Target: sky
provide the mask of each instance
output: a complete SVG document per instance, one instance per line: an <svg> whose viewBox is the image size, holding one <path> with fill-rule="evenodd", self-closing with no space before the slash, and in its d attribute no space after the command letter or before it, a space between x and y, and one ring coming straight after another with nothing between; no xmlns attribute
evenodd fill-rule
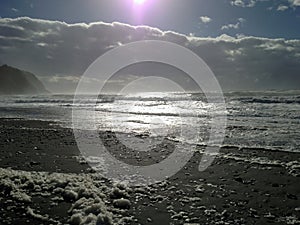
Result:
<svg viewBox="0 0 300 225"><path fill-rule="evenodd" d="M300 0L151 0L145 0L140 3L136 0L75 0L71 1L63 0L44 1L32 0L1 0L0 5L0 64L4 63L36 73L49 89L54 92L73 91L82 74L95 59L112 48L134 41L143 40L161 40L173 42L189 48L203 59L210 67L215 74L222 88L228 90L300 89Z"/></svg>

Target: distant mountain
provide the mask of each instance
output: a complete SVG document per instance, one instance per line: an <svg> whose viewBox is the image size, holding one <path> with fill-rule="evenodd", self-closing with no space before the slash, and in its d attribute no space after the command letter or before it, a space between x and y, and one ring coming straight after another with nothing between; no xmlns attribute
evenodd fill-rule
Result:
<svg viewBox="0 0 300 225"><path fill-rule="evenodd" d="M20 70L16 68L8 66L9 65L3 65L1 66L0 67L0 94L2 95L25 94L44 94L49 93L44 86L40 80L33 74L29 72Z"/></svg>

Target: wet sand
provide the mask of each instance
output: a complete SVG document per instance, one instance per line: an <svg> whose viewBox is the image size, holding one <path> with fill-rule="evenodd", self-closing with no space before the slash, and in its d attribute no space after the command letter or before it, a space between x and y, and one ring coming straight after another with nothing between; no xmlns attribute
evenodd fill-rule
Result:
<svg viewBox="0 0 300 225"><path fill-rule="evenodd" d="M198 172L198 166L204 146L198 146L194 156L182 170L172 177L163 182L149 186L137 187L129 187L125 185L112 183L104 177L92 171L90 167L79 157L80 153L75 142L72 130L61 127L54 123L8 119L0 119L0 126L0 181L0 204L1 224L89 224L153 224L157 225L172 224L299 224L300 212L300 153L292 153L259 149L251 149L232 147L223 147L213 164L203 172ZM158 161L168 156L172 151L173 142L167 140L159 146L149 156L145 153L137 153L124 147L112 132L103 132L99 135L112 154L127 163L147 165Z"/></svg>

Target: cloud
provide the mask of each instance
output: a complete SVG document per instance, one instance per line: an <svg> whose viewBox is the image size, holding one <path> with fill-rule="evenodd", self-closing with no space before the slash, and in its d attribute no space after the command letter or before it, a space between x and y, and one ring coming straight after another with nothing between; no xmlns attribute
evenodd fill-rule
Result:
<svg viewBox="0 0 300 225"><path fill-rule="evenodd" d="M231 24L223 25L221 28L221 30L235 29L239 29L246 20L242 18L239 18L235 24Z"/></svg>
<svg viewBox="0 0 300 225"><path fill-rule="evenodd" d="M239 7L248 8L250 8L255 7L258 2L269 2L272 0L230 0L231 5ZM287 4L281 4L277 7L277 11L284 11L288 9L289 7L293 8L298 7L300 6L300 0L283 0L280 2L284 2ZM271 10L274 8L274 7L271 6L266 9ZM287 6L288 5L290 6Z"/></svg>
<svg viewBox="0 0 300 225"><path fill-rule="evenodd" d="M186 47L190 49L204 60L216 75L223 89L232 90L249 89L253 90L268 89L299 89L300 79L300 40L273 39L247 36L234 37L224 34L218 37L198 37L185 35L170 31L163 31L159 29L147 26L133 26L121 23L108 23L98 22L87 24L83 23L69 24L64 22L33 19L24 17L15 19L5 18L0 18L0 62L8 64L26 70L31 71L40 77L50 90L61 91L73 91L80 77L91 63L101 55L113 48L129 42L141 40L160 40L173 42ZM243 19L239 19L237 23L242 23ZM168 77L175 76L169 72ZM143 71L141 67L139 71ZM93 81L91 83L98 83Z"/></svg>
<svg viewBox="0 0 300 225"><path fill-rule="evenodd" d="M277 11L284 11L288 9L289 7L285 5L280 5L277 7Z"/></svg>
<svg viewBox="0 0 300 225"><path fill-rule="evenodd" d="M45 76L39 77L41 81L47 85L47 89L54 93L70 92L76 89L77 85L80 80L80 75L67 75L61 74L59 75ZM97 85L100 81L97 79L89 78L91 79L85 79L85 85L88 85L91 89L96 90L97 90Z"/></svg>
<svg viewBox="0 0 300 225"><path fill-rule="evenodd" d="M296 9L295 8L300 6L300 0L285 0L287 5L280 4L277 8L277 11L284 11L290 8Z"/></svg>
<svg viewBox="0 0 300 225"><path fill-rule="evenodd" d="M201 16L200 19L201 22L204 23L208 23L212 21L212 19L210 17L206 16Z"/></svg>
<svg viewBox="0 0 300 225"><path fill-rule="evenodd" d="M15 8L11 8L12 11L15 12L19 12L19 10Z"/></svg>
<svg viewBox="0 0 300 225"><path fill-rule="evenodd" d="M258 0L231 0L231 5L241 7L254 7L257 1Z"/></svg>
<svg viewBox="0 0 300 225"><path fill-rule="evenodd" d="M290 2L291 6L295 7L299 7L300 5L300 0L287 0Z"/></svg>
<svg viewBox="0 0 300 225"><path fill-rule="evenodd" d="M69 75L64 76L60 76L54 75L55 76L48 77L48 82L55 83L63 82L65 81L69 82L69 81L73 83L78 83L80 79L80 77L78 76L67 76Z"/></svg>

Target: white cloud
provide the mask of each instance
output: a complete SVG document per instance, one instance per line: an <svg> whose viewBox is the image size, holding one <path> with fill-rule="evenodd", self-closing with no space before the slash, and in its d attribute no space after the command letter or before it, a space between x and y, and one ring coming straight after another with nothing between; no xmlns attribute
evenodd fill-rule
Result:
<svg viewBox="0 0 300 225"><path fill-rule="evenodd" d="M231 0L231 5L241 7L254 7L257 1L258 0Z"/></svg>
<svg viewBox="0 0 300 225"><path fill-rule="evenodd" d="M296 7L300 6L300 0L289 0L290 4L295 7Z"/></svg>
<svg viewBox="0 0 300 225"><path fill-rule="evenodd" d="M300 40L275 39L244 36L233 37L225 34L215 38L209 37L198 37L185 35L169 31L165 31L146 26L132 26L120 23L106 23L100 22L88 24L69 24L57 21L51 21L27 18L1 18L0 23L0 64L4 63L30 71L42 77L44 82L57 91L61 88L73 91L80 76L93 61L101 55L116 46L139 40L161 40L173 42L188 48L204 59L216 75L223 89L242 89L299 88L300 78ZM244 19L239 19L236 23L243 23Z"/></svg>
<svg viewBox="0 0 300 225"><path fill-rule="evenodd" d="M255 7L258 2L271 2L271 0L230 0L231 5L239 7L248 8ZM277 9L277 11L284 11L288 9L289 7L293 8L298 7L300 6L300 0L282 0L281 2L286 4L279 4L277 8L272 6L271 6L267 8L268 10Z"/></svg>
<svg viewBox="0 0 300 225"><path fill-rule="evenodd" d="M67 81L69 81L73 83L76 83L81 79L77 76L67 76L69 75L64 76L60 76L54 75L55 76L51 76L49 79L49 82L53 83L57 83Z"/></svg>
<svg viewBox="0 0 300 225"><path fill-rule="evenodd" d="M212 21L212 19L210 17L206 16L201 16L200 19L201 22L204 23L208 23Z"/></svg>
<svg viewBox="0 0 300 225"><path fill-rule="evenodd" d="M230 29L238 29L240 27L240 23L235 23L237 24L230 24L224 25L220 28L223 30Z"/></svg>
<svg viewBox="0 0 300 225"><path fill-rule="evenodd" d="M11 8L12 11L15 12L19 12L19 10L15 8Z"/></svg>
<svg viewBox="0 0 300 225"><path fill-rule="evenodd" d="M289 7L285 5L280 5L277 7L277 11L284 11L288 9Z"/></svg>
<svg viewBox="0 0 300 225"><path fill-rule="evenodd" d="M236 23L232 24L223 25L221 28L221 30L234 29L239 29L246 20L242 18L239 18Z"/></svg>
<svg viewBox="0 0 300 225"><path fill-rule="evenodd" d="M278 5L277 10L278 11L284 11L290 8L296 9L295 8L300 6L300 0L285 0L286 2L286 4L282 4Z"/></svg>

